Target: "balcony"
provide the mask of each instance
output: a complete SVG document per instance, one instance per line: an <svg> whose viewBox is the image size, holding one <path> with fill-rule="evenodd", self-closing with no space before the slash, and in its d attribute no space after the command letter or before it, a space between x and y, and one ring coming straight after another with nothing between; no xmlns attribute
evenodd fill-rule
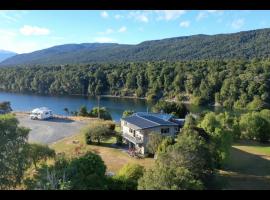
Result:
<svg viewBox="0 0 270 200"><path fill-rule="evenodd" d="M138 144L142 144L143 142L142 138L137 137L133 137L132 135L125 133L123 133L123 137L133 143Z"/></svg>

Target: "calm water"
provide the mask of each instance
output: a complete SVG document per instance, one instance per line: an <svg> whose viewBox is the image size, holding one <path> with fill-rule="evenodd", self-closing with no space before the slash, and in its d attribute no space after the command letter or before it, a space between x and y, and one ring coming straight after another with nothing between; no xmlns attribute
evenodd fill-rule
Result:
<svg viewBox="0 0 270 200"><path fill-rule="evenodd" d="M68 108L71 112L79 109L83 104L89 109L98 105L97 98L93 97L71 96L45 96L29 94L22 94L12 93L0 92L0 102L5 101L11 101L11 106L14 111L30 111L38 107L47 107L53 110L54 114L66 115L64 108ZM121 117L124 110L130 109L136 111L147 111L147 106L152 106L147 104L145 100L137 99L112 98L109 97L101 97L100 100L100 107L106 107L112 115L113 120L119 121Z"/></svg>
<svg viewBox="0 0 270 200"><path fill-rule="evenodd" d="M67 115L63 108L68 108L71 112L79 109L84 104L89 110L94 107L98 105L97 98L93 97L73 96L46 96L30 94L20 94L14 93L0 92L0 102L5 101L11 101L11 106L14 111L21 111L28 112L38 107L47 107L53 110L54 114ZM146 112L148 107L149 111L152 105L148 103L144 100L140 99L116 98L110 97L101 97L100 102L100 107L106 107L112 116L113 120L119 121L121 117L124 110L133 110L136 112ZM207 107L188 105L186 105L189 111L193 113L199 113L205 111L209 111L222 112L227 110L225 108L209 106ZM228 110L226 111L233 112Z"/></svg>

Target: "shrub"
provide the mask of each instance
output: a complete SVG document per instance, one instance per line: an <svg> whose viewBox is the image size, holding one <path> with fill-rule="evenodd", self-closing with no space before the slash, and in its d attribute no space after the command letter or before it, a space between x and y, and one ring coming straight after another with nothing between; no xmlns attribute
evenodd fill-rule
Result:
<svg viewBox="0 0 270 200"><path fill-rule="evenodd" d="M111 129L108 128L108 127L101 123L96 123L98 124L91 124L86 127L82 129L83 134L84 132L86 142L87 144L91 144L94 140L95 141L99 144L104 140L111 136L112 136L113 133Z"/></svg>
<svg viewBox="0 0 270 200"><path fill-rule="evenodd" d="M110 189L132 190L136 190L138 185L138 181L143 175L144 171L144 167L137 164L133 164L127 163L129 164L124 165L119 171L117 175L112 178L112 182L110 185Z"/></svg>

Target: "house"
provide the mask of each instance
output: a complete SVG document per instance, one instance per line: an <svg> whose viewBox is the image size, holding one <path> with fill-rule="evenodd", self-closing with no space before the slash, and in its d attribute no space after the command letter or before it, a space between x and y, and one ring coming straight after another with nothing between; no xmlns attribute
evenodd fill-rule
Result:
<svg viewBox="0 0 270 200"><path fill-rule="evenodd" d="M40 107L42 108L37 108L33 110L32 111L30 115L30 118L33 119L40 119L40 120L52 118L53 117L52 110L49 109L45 107Z"/></svg>
<svg viewBox="0 0 270 200"><path fill-rule="evenodd" d="M124 141L128 144L130 149L135 149L139 153L144 155L148 152L146 146L149 137L149 133L152 132L160 133L165 136L171 136L175 137L179 133L180 129L184 124L184 119L176 119L173 115L161 113L155 113L137 112L130 116L121 119L121 129Z"/></svg>

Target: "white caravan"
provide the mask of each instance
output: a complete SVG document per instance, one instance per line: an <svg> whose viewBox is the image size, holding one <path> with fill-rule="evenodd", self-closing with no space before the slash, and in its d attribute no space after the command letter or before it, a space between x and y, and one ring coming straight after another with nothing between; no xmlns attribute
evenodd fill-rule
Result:
<svg viewBox="0 0 270 200"><path fill-rule="evenodd" d="M40 107L42 108L37 108L33 110L32 111L30 115L30 119L34 119L34 120L38 119L41 120L48 119L53 117L52 110L49 109L45 107Z"/></svg>

